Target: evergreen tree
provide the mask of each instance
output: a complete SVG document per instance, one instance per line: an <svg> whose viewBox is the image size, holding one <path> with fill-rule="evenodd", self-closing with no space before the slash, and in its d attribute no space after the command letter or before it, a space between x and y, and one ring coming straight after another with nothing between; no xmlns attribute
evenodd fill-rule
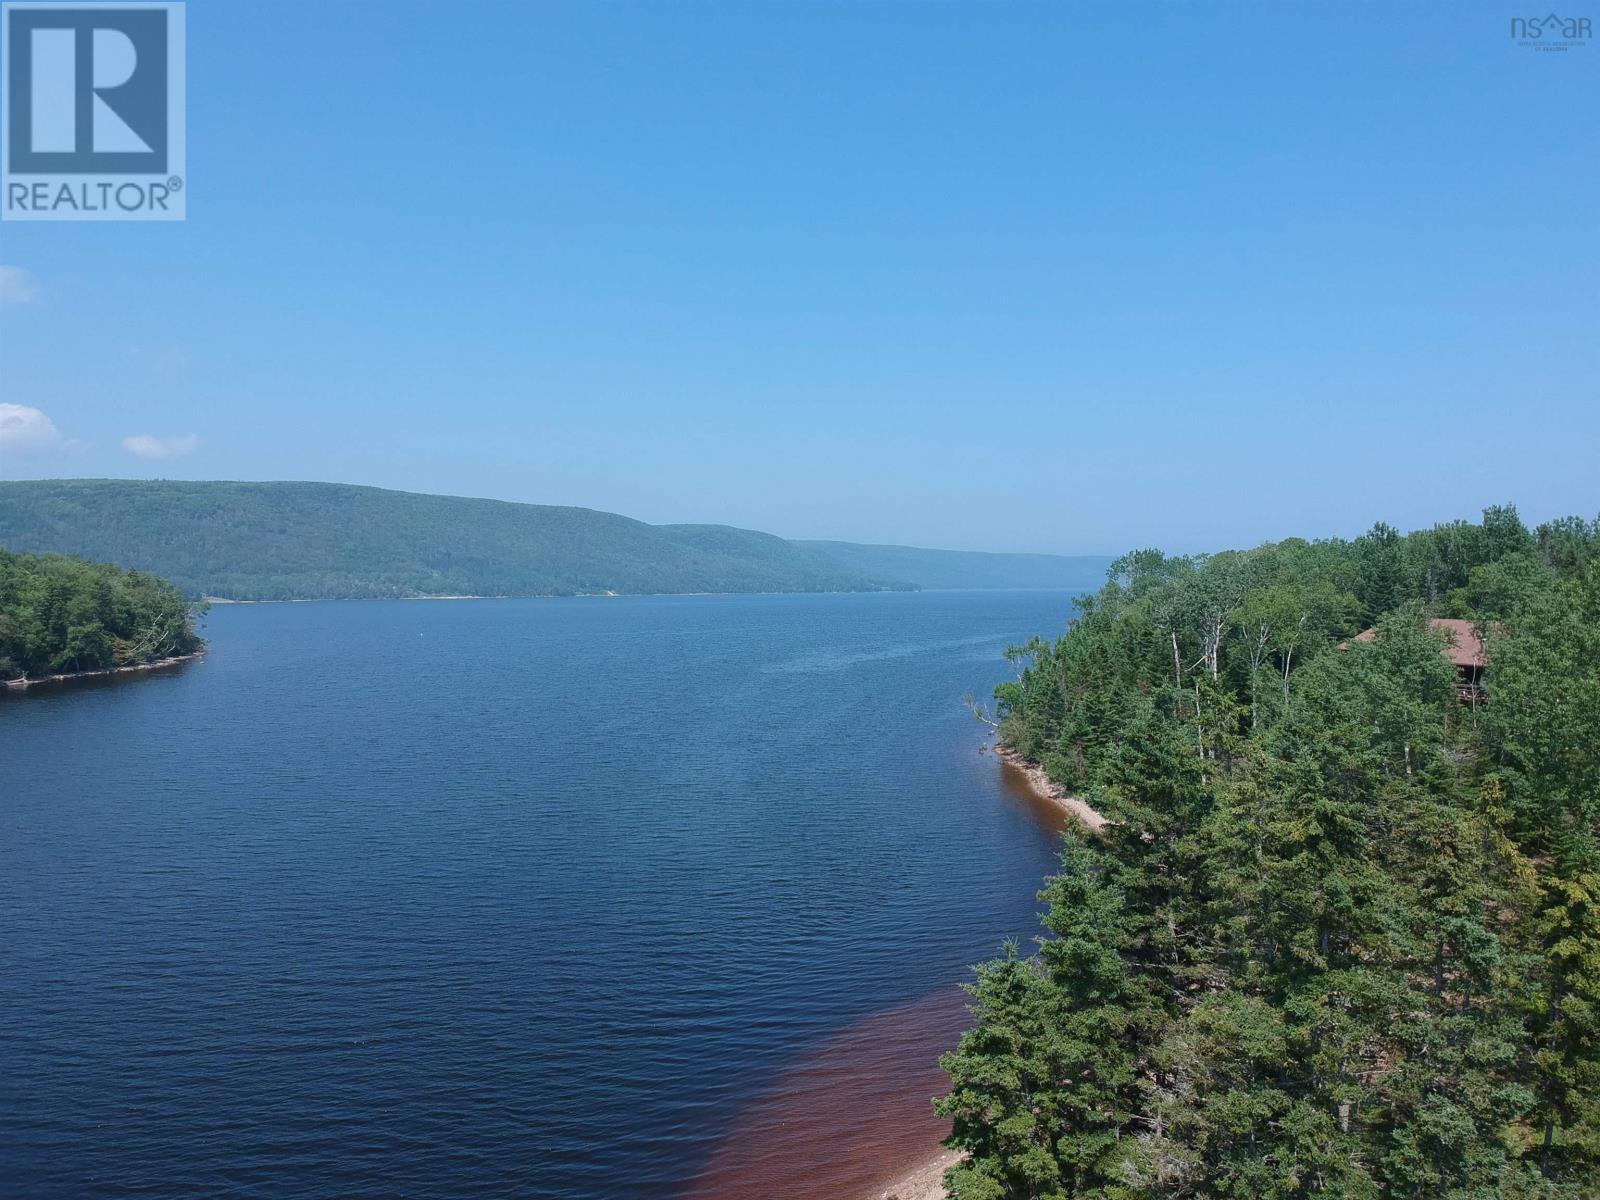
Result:
<svg viewBox="0 0 1600 1200"><path fill-rule="evenodd" d="M972 993L977 1024L940 1063L952 1079L952 1092L937 1103L939 1112L954 1119L948 1146L969 1152L970 1163L954 1170L948 1179L952 1200L989 1200L1025 1196L1056 1199L1105 1196L1114 1181L1136 1093L1137 1045L1150 1022L1148 1002L1132 989L1119 947L1125 940L1122 896L1104 880L1098 853L1077 838L1067 838L1060 871L1040 895L1050 903L1044 921L1052 936L1042 939L1037 960L1018 959L1015 946L1007 946L1004 957L980 968Z"/></svg>

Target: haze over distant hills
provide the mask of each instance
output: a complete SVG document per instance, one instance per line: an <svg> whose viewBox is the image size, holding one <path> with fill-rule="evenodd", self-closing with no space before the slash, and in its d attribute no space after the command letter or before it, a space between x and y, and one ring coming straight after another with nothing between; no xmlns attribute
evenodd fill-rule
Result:
<svg viewBox="0 0 1600 1200"><path fill-rule="evenodd" d="M1080 592L1099 587L1109 558L979 553L821 541L791 541L760 532L715 525L653 525L597 510L401 492L354 485L296 482L46 480L0 482L0 545L15 551L57 552L149 571L173 581L188 595L247 600L473 595L525 596L615 593L674 593L1038 587Z"/></svg>

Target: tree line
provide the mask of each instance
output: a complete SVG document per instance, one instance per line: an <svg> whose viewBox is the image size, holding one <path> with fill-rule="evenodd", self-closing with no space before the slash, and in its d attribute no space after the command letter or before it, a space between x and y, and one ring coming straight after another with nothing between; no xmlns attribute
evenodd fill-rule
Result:
<svg viewBox="0 0 1600 1200"><path fill-rule="evenodd" d="M1193 558L1143 550L1118 559L1100 593L1082 600L1064 636L1014 649L1020 676L996 690L1000 738L1110 818L1102 835L1066 835L1059 873L1045 882L1045 931L1029 954L1012 943L972 983L974 1026L942 1061L952 1088L936 1105L954 1124L949 1144L969 1155L946 1179L953 1200L1356 1197L1591 1198L1600 1194L1600 521L1560 520L1529 531L1511 507L1497 507L1478 523L1458 522L1403 536L1383 523L1356 540L1300 541ZM1486 645L1485 701L1462 704L1434 616L1470 619Z"/></svg>
<svg viewBox="0 0 1600 1200"><path fill-rule="evenodd" d="M148 574L53 554L39 555L12 553L0 547L0 680L137 665L195 652L205 644L194 629L196 610L172 584Z"/></svg>

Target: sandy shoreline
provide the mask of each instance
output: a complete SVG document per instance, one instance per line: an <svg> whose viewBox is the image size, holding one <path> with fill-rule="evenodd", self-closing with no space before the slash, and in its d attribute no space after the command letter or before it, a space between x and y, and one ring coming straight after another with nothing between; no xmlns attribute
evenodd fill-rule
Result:
<svg viewBox="0 0 1600 1200"><path fill-rule="evenodd" d="M3 687L13 690L22 690L42 684L63 683L96 678L104 678L164 668L198 660L203 657L204 650L188 655L174 656L146 663L114 668L62 673L5 681Z"/></svg>
<svg viewBox="0 0 1600 1200"><path fill-rule="evenodd" d="M1048 777L1043 768L1005 747L996 746L993 751L997 758L1024 778L1032 791L1092 831L1097 831L1108 823L1105 817L1079 797L1072 795Z"/></svg>
<svg viewBox="0 0 1600 1200"><path fill-rule="evenodd" d="M946 1194L943 1182L944 1173L962 1157L959 1152L951 1150L941 1150L939 1154L897 1179L887 1187L873 1195L872 1200L945 1200Z"/></svg>

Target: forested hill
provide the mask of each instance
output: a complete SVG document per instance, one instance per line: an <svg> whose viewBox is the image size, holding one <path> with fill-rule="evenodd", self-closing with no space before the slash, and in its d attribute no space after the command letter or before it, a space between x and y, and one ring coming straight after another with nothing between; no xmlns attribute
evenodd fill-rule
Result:
<svg viewBox="0 0 1600 1200"><path fill-rule="evenodd" d="M339 484L88 480L0 482L0 545L17 551L58 552L149 571L171 580L188 595L236 599L345 598L432 595L524 595L871 590L935 587L1053 587L1073 592L1096 588L1110 559L978 554L788 541L771 535L722 526L650 524L595 510L410 493Z"/></svg>
<svg viewBox="0 0 1600 1200"><path fill-rule="evenodd" d="M1068 836L1059 875L1046 883L1046 932L1031 955L1017 947L979 971L975 1028L944 1061L953 1089L940 1104L970 1162L950 1174L952 1200L1359 1197L1449 1200L1600 1197L1600 521L1563 520L1528 531L1511 508L1496 508L1480 524L1456 523L1403 536L1382 524L1355 541L1292 541L1192 560L1143 551L1117 561L1107 587L1083 603L1064 637L1018 649L1019 678L996 692L1001 737L1111 819L1101 835Z"/></svg>

